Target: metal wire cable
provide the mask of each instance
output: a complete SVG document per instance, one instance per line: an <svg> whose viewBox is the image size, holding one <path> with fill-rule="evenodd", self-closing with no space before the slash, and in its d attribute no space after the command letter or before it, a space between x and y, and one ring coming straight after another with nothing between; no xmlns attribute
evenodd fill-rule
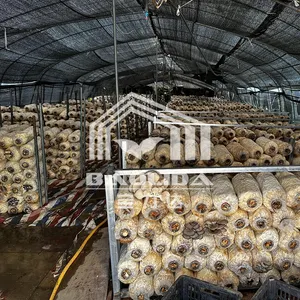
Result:
<svg viewBox="0 0 300 300"><path fill-rule="evenodd" d="M209 63L204 54L202 50L198 45L198 43L189 27L187 22L185 18L181 12L180 16L179 16L184 23L190 34L195 44L195 45L199 51L205 62L208 67L212 73L212 74L216 76L220 76L220 74L216 74ZM177 12L177 8L173 2L173 1L170 0L169 2L173 9L175 9L175 13Z"/></svg>

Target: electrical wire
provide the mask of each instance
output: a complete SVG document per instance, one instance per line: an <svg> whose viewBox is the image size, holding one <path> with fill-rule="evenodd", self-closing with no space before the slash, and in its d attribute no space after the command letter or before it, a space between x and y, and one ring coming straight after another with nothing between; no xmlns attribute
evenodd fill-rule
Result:
<svg viewBox="0 0 300 300"><path fill-rule="evenodd" d="M49 300L54 300L62 281L65 276L65 275L71 266L80 254L88 242L91 238L101 227L107 220L107 218L102 222L95 228L93 230L84 241L80 247L68 263L63 270L59 277L57 281L50 297Z"/></svg>
<svg viewBox="0 0 300 300"><path fill-rule="evenodd" d="M189 26L186 19L185 18L181 12L179 16L180 17L182 21L185 25L189 33L195 44L195 45L199 51L205 62L208 67L212 73L212 74L216 76L220 76L222 74L216 74L212 68L212 67L206 58L201 48L199 47L198 42L194 36L194 35ZM175 11L175 13L177 12L177 8L173 2L174 1L169 1L171 8L172 6Z"/></svg>

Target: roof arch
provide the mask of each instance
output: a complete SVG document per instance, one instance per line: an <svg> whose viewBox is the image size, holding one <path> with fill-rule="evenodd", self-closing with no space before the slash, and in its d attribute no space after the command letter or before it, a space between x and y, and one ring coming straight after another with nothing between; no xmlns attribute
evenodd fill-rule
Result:
<svg viewBox="0 0 300 300"><path fill-rule="evenodd" d="M171 55L175 66L172 72L193 74L193 72L204 73L209 69L213 70L218 69L222 75L224 80L238 85L266 87L271 85L277 87L299 85L300 71L300 20L298 12L278 3L274 0L221 0L217 1L205 0L195 0L181 9L181 17L176 16L174 6L180 4L180 0L173 0L164 4L158 11L149 5L149 20L146 19L142 0L116 0L117 22L120 72L137 72L151 70L156 63L154 58L156 50L156 35L160 40L158 53L160 58ZM91 80L97 82L112 79L113 67L113 29L110 0L33 0L29 2L20 0L12 0L5 4L0 14L0 25L8 30L8 51L4 46L4 37L1 37L0 60L1 66L0 70L1 82L24 82L34 80L54 80L62 82Z"/></svg>

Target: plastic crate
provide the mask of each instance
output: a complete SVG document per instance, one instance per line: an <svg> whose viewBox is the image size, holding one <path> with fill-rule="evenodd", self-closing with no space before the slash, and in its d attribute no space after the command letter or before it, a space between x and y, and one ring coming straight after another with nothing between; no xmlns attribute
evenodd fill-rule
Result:
<svg viewBox="0 0 300 300"><path fill-rule="evenodd" d="M165 300L213 300L217 299L224 300L238 300L242 298L241 294L237 292L227 289L193 278L186 276L180 276L177 280L162 299Z"/></svg>
<svg viewBox="0 0 300 300"><path fill-rule="evenodd" d="M285 283L285 282L273 279L270 279L263 284L256 293L252 299L253 300L300 300L300 289Z"/></svg>

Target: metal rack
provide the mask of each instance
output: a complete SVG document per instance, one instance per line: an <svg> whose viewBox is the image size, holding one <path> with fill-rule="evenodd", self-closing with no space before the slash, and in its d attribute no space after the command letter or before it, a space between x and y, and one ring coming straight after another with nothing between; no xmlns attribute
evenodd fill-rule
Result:
<svg viewBox="0 0 300 300"><path fill-rule="evenodd" d="M79 86L79 105L78 107L77 96L77 91L75 91L75 97L77 110L80 112L80 161L79 159L80 165L80 178L84 178L86 172L85 168L86 154L86 142L85 144L86 138L86 99L84 99L83 94L83 84L81 83L74 83L73 86L72 91L70 96L72 96L74 86ZM69 99L70 101L68 92L66 96L66 101L62 101L61 103L66 105L67 115L67 119L69 119L69 104L70 106ZM42 107L37 110L39 115L39 120L41 128L42 128L43 124L42 125L44 118ZM44 136L45 135L41 134L41 137L44 142ZM40 103L42 105L44 102L44 98ZM41 148L44 149L44 147Z"/></svg>
<svg viewBox="0 0 300 300"><path fill-rule="evenodd" d="M210 127L208 126L215 127L226 127L245 128L254 128L252 127L258 128L256 127L265 128L277 128L296 129L300 129L300 126L293 126L275 125L259 124L261 125L251 124L252 125L246 124L220 124L200 123L188 123L177 121L179 122L173 122L157 121L157 119L153 121L154 125L161 125L170 126L174 125L187 126L199 126L199 127L203 126Z"/></svg>
<svg viewBox="0 0 300 300"><path fill-rule="evenodd" d="M43 159L43 166L40 166L39 154L38 137L38 133L36 125L36 121L34 117L33 119L33 133L34 139L35 159L36 164L37 180L37 184L39 196L39 202L40 206L44 205L44 204L48 203L47 185L46 187L45 185L45 181L44 181L47 175L45 172L44 165L45 167L45 162ZM45 198L43 197L45 194Z"/></svg>
<svg viewBox="0 0 300 300"><path fill-rule="evenodd" d="M179 127L183 126L206 127L219 127L246 128L251 129L255 128L255 129L259 128L262 129L266 128L270 129L273 128L288 129L292 128L294 130L300 129L300 126L294 126L276 125L272 125L262 124L258 125L252 124L254 125L242 124L218 124L200 123L202 122L196 123L197 122L192 123L188 123L177 121L179 122L174 122L172 116L170 122L166 121L160 121L159 122L158 117L154 116L154 119L153 124L149 121L148 128L148 135L151 136L152 128L156 128L157 125L168 126L166 127L176 126L174 127L179 126ZM127 145L126 141L123 141L122 144L121 158L123 170L127 168L127 163L125 157L125 156L127 149ZM294 144L296 140L292 139L291 138L291 143ZM159 111L155 113L159 116Z"/></svg>
<svg viewBox="0 0 300 300"><path fill-rule="evenodd" d="M79 159L80 165L80 178L84 178L86 172L85 168L86 154L86 142L85 144L86 138L86 99L84 99L83 94L83 84L81 83L74 83L73 85L72 92L74 87L74 86L78 85L79 87L79 108L78 106L77 97L77 93L78 91L75 91L76 108L80 113L80 161ZM69 96L67 93L66 100L61 102L66 105L67 115L67 119L69 119ZM71 91L71 95L72 97L72 93ZM104 101L104 96L103 99Z"/></svg>
<svg viewBox="0 0 300 300"><path fill-rule="evenodd" d="M36 167L37 177L37 182L39 197L40 206L44 205L44 204L48 203L48 187L47 178L46 163L46 159L44 143L43 127L44 125L43 121L42 100L43 102L44 93L38 89L36 100L36 106L37 120L34 116L32 123L33 129L35 156ZM10 89L10 114L11 124L14 125L14 113L13 108L14 102L12 90L13 88L12 86ZM41 154L42 161L41 159L42 164L40 164L39 148L38 143L38 136L41 140L41 149L42 155ZM1 123L0 127L2 127L2 112L0 107ZM39 127L37 127L36 121L38 120ZM20 102L17 104L19 105L22 103Z"/></svg>
<svg viewBox="0 0 300 300"><path fill-rule="evenodd" d="M172 113L177 112L182 114L186 114L188 113L192 114L196 114L221 113L220 111L176 111L172 110L167 107L167 110L165 111L160 112L163 113ZM271 114L280 115L289 115L289 112L269 112L271 111L265 112L252 112L236 111L232 112L235 113L245 113L249 115L252 114L268 114L273 115Z"/></svg>
<svg viewBox="0 0 300 300"><path fill-rule="evenodd" d="M206 116L202 117L196 116L190 116L182 115L182 117L187 117L192 118L195 120L211 120L213 119L217 121L231 120L244 121L263 121L267 122L270 121L274 121L278 122L279 121L284 122L288 122L289 120L282 119L278 119L274 120L270 118L262 117L249 118L237 117L234 116L230 117L226 116L222 117L216 116ZM165 114L164 116L162 112L159 112L159 114L158 118L163 118L170 117L169 115L164 113Z"/></svg>
<svg viewBox="0 0 300 300"><path fill-rule="evenodd" d="M82 84L79 84L80 88L80 175L82 179L85 175L85 170L86 152L86 101L87 100L83 99L83 88ZM84 101L84 106L83 104Z"/></svg>
<svg viewBox="0 0 300 300"><path fill-rule="evenodd" d="M48 184L47 179L46 158L45 148L44 133L44 126L42 104L40 103L38 104L37 105L37 110L39 125L39 135L41 140L42 160L42 173L40 170L40 167L38 167L38 177L40 177L41 183L41 192L40 196L42 200L43 193L45 198L45 203L41 203L43 204L48 203ZM35 154L36 158L36 161L39 161L39 154L37 142L37 137L35 137L35 141L36 147L37 150ZM37 133L37 129L35 127L36 126L34 123L35 132L36 133ZM39 172L41 172L42 176L40 176Z"/></svg>
<svg viewBox="0 0 300 300"><path fill-rule="evenodd" d="M121 285L118 276L118 272L117 268L120 255L120 243L115 238L115 233L114 233L116 217L114 211L114 204L117 194L118 184L122 180L128 180L130 176L138 176L150 171L155 171L162 175L181 175L204 174L233 173L248 173L267 172L293 172L300 171L300 166L267 166L263 167L230 167L190 168L159 169L116 170L113 175L105 175L105 182L106 196L107 210L108 224L109 240L110 252L111 266L113 290L114 300L121 299Z"/></svg>
<svg viewBox="0 0 300 300"><path fill-rule="evenodd" d="M160 118L162 114L163 115L167 116L171 114L181 115L183 116L192 118L197 119L209 120L213 118L217 120L230 120L234 119L247 121L258 120L265 121L266 119L265 117L247 118L242 118L237 116L237 113L243 113L249 115L249 116L254 115L268 115L267 120L273 115L279 115L288 116L288 119L280 119L276 121L287 121L291 122L291 117L289 113L287 112L283 113L277 112L245 112L233 111L231 116L230 117L226 116L219 116L217 115L223 113L219 111L178 111L169 109L165 111L159 111L158 114L158 118ZM212 115L210 116L203 116L203 117L200 115ZM216 114L214 115L211 114Z"/></svg>
<svg viewBox="0 0 300 300"><path fill-rule="evenodd" d="M40 197L40 205L48 204L48 184L47 180L46 159L45 147L44 134L44 123L43 104L45 101L45 91L41 85L36 85L35 94L33 94L32 101L36 106L37 120L34 117L33 124L34 139L35 149L35 157L37 172L37 179L38 189ZM80 156L81 157L80 162L81 177L83 178L85 175L85 169L86 147L85 143L86 131L86 123L85 100L83 104L83 85L80 83L75 83L72 85L79 85L80 99L79 98L80 106L80 135L81 139ZM14 102L13 95L11 92L10 104L11 124L15 123L14 122L14 113L13 108ZM42 165L40 162L37 141L38 135L41 140L41 149ZM67 112L69 112L69 100L67 94L67 99L66 104ZM0 109L0 128L2 125L2 117L1 106ZM35 96L36 97L35 102L33 102ZM38 120L38 126L35 125Z"/></svg>

